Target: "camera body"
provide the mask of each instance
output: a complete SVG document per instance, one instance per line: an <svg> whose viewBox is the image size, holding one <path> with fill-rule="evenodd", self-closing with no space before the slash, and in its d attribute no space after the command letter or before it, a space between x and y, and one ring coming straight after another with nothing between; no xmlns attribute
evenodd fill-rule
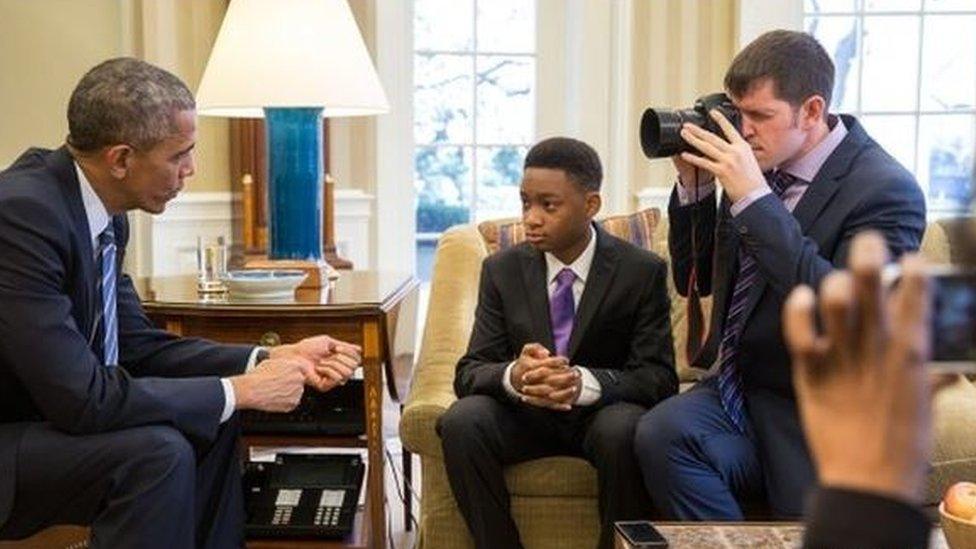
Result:
<svg viewBox="0 0 976 549"><path fill-rule="evenodd" d="M930 354L929 367L947 373L976 374L976 270L950 266L931 266L926 270L930 280L931 295L930 344ZM882 279L886 286L896 285L900 279L900 269L896 264L892 264L882 273Z"/></svg>
<svg viewBox="0 0 976 549"><path fill-rule="evenodd" d="M683 152L696 150L681 138L680 132L683 123L689 123L724 137L722 130L708 114L713 109L717 109L728 119L737 130L741 131L741 118L738 110L725 93L712 93L698 98L691 109L672 110L647 108L642 116L640 127L640 141L643 152L649 158L669 157Z"/></svg>

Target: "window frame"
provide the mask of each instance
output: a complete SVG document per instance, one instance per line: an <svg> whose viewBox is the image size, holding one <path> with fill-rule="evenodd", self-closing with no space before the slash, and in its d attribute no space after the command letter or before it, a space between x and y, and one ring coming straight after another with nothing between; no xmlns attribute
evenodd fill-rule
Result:
<svg viewBox="0 0 976 549"><path fill-rule="evenodd" d="M532 89L534 93L532 108L530 140L524 143L518 142L478 142L478 57L502 57L531 59L536 67L539 55L538 36L533 37L533 52L504 52L489 50L480 51L478 45L478 24L479 20L478 7L479 2L488 2L492 0L472 0L471 24L472 28L472 41L470 49L419 49L414 46L411 50L411 61L415 64L419 56L449 55L467 59L470 63L471 87L470 101L471 115L471 142L448 141L435 143L414 141L412 145L411 158L415 161L418 150L425 149L459 148L463 151L470 150L471 190L469 200L461 202L468 210L468 223L478 221L479 177L479 153L485 154L485 150L512 147L519 149L529 149L533 143L538 131L537 125L538 105L539 100L537 70L533 70L532 79ZM435 241L443 232L421 232L418 227L414 240L416 248L419 243ZM532 0L535 3L531 28L537 30L538 3ZM416 88L416 75L411 86L412 103ZM419 191L418 200L414 205L414 214L419 204Z"/></svg>
<svg viewBox="0 0 976 549"><path fill-rule="evenodd" d="M864 117L883 116L900 116L911 117L914 126L911 165L905 167L918 179L918 174L921 150L921 126L923 117L938 116L969 116L974 127L974 139L976 139L976 97L972 107L940 110L922 109L923 66L925 47L925 27L926 17L935 16L969 16L976 17L976 8L960 10L946 10L934 11L926 8L928 0L919 0L919 10L868 10L865 5L865 0L855 0L853 10L827 12L809 12L807 2L802 2L801 15L801 27L806 32L812 19L854 18L857 32L857 70L856 107L850 111L860 120ZM915 105L913 110L890 110L865 108L863 103L864 43L865 17L886 17L884 16L916 17L918 21L918 43L917 62L914 69L916 76ZM928 213L931 217L960 214L960 210L950 204L940 201L936 202L929 195L931 188L931 174L928 181L919 181L925 196ZM971 172L971 193L976 194L976 165Z"/></svg>

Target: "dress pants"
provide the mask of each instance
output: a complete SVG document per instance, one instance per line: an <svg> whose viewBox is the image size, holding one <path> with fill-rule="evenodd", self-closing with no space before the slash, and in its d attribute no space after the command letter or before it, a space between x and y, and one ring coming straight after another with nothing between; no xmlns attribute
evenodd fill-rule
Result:
<svg viewBox="0 0 976 549"><path fill-rule="evenodd" d="M13 507L7 522L0 528L0 539L21 539L55 524L91 525L91 547L120 548L238 548L243 546L243 526L244 516L240 468L236 452L240 427L235 415L221 426L213 443L196 449L179 431L165 425L151 425L89 435L70 435L39 422L26 430L17 455L16 489Z"/></svg>
<svg viewBox="0 0 976 549"><path fill-rule="evenodd" d="M635 447L645 483L656 510L669 520L723 520L740 521L744 518L740 502L760 500L763 496L763 478L758 449L752 435L739 433L722 408L716 382L713 378L701 382L687 392L663 401L641 418L636 431Z"/></svg>
<svg viewBox="0 0 976 549"><path fill-rule="evenodd" d="M580 407L567 412L552 411L513 401L503 402L486 395L470 395L457 400L438 421L437 430L442 441L446 470L453 494L478 548L521 548L518 530L510 512L510 500L503 473L505 466L547 456L563 455L583 457L596 467L598 476L601 529L599 548L611 548L613 543L613 522L621 520L646 519L650 513L650 503L642 484L633 446L635 426L646 409L631 403L617 403L596 409Z"/></svg>

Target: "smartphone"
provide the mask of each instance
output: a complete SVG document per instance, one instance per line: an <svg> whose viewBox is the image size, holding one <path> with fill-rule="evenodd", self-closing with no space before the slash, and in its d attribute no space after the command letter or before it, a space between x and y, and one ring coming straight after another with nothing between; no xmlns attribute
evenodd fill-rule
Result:
<svg viewBox="0 0 976 549"><path fill-rule="evenodd" d="M976 269L964 269L953 266L933 266L928 269L931 282L932 303L930 325L931 343L930 347L931 355L929 363L930 367L941 372L950 373L976 374ZM887 284L897 284L901 271L895 267L890 267L884 273L883 278Z"/></svg>
<svg viewBox="0 0 976 549"><path fill-rule="evenodd" d="M668 542L660 532L648 521L621 521L615 523L615 529L620 536L629 544L629 548L637 549L664 548L668 547Z"/></svg>

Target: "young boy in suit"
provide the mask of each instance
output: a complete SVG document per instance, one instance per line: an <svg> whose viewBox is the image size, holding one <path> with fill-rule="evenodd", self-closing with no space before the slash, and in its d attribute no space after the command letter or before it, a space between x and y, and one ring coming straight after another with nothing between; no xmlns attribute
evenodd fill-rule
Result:
<svg viewBox="0 0 976 549"><path fill-rule="evenodd" d="M611 548L613 521L644 518L651 511L632 446L636 423L645 410L677 392L666 281L667 265L661 258L606 233L592 222L601 207L602 168L596 151L581 141L559 137L538 142L528 153L520 189L526 241L486 258L481 273L479 300L468 350L457 366L455 390L459 398L438 422L448 476L454 496L478 547L520 547L519 533L511 516L503 467L544 456L562 455L583 457L597 468L601 522L600 547Z"/></svg>

